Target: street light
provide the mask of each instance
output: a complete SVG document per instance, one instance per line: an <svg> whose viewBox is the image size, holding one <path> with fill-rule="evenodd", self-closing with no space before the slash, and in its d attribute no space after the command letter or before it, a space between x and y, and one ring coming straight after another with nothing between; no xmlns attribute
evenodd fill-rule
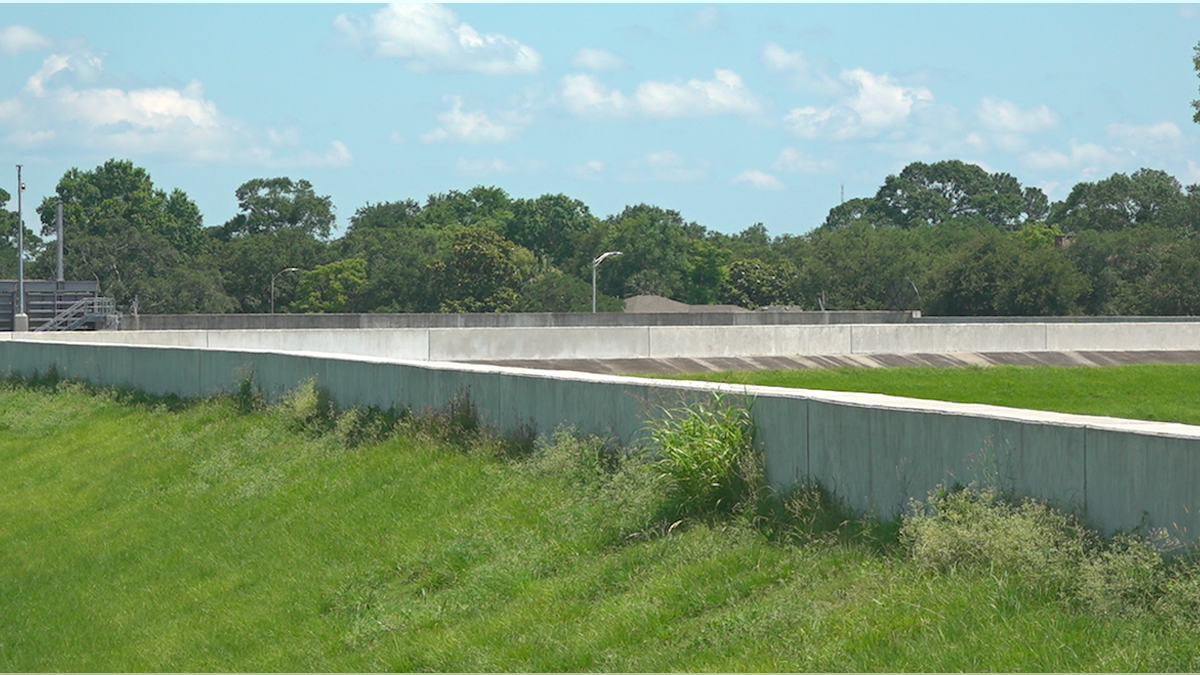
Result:
<svg viewBox="0 0 1200 675"><path fill-rule="evenodd" d="M597 309L596 296L596 279L597 269L600 263L610 256L616 256L624 254L620 251L608 251L595 258L592 264L592 313L596 313Z"/></svg>
<svg viewBox="0 0 1200 675"><path fill-rule="evenodd" d="M270 313L273 314L275 310L275 283L278 276L284 273L298 271L300 269L296 267L287 267L274 274L271 279L270 290Z"/></svg>

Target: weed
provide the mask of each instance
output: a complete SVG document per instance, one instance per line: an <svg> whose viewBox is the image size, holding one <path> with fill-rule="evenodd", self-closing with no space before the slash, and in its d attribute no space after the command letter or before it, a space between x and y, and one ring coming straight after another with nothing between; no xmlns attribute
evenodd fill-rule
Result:
<svg viewBox="0 0 1200 675"><path fill-rule="evenodd" d="M288 393L277 406L278 413L282 416L291 430L317 437L330 431L336 427L337 411L326 389L316 386L315 380L310 378Z"/></svg>
<svg viewBox="0 0 1200 675"><path fill-rule="evenodd" d="M267 404L261 389L254 380L252 373L248 373L238 381L234 390L233 399L236 409L243 414L247 414L264 410Z"/></svg>
<svg viewBox="0 0 1200 675"><path fill-rule="evenodd" d="M900 528L900 539L917 565L923 569L944 573L967 569L986 569L992 574L1016 579L1036 589L1060 593L1068 593L1076 581L1078 569L1090 544L1088 531L1072 516L1058 512L1044 504L1029 500L1013 503L1004 499L996 489L968 486L958 490L936 489L925 503L914 501Z"/></svg>
<svg viewBox="0 0 1200 675"><path fill-rule="evenodd" d="M748 409L726 404L718 394L712 400L674 408L660 408L661 417L649 424L650 437L658 457L656 466L669 483L679 517L733 512L739 505L753 497L761 478L753 453L754 426Z"/></svg>
<svg viewBox="0 0 1200 675"><path fill-rule="evenodd" d="M332 430L339 442L346 449L384 441L394 434L404 416L394 408L383 410L376 406L355 406L338 414Z"/></svg>

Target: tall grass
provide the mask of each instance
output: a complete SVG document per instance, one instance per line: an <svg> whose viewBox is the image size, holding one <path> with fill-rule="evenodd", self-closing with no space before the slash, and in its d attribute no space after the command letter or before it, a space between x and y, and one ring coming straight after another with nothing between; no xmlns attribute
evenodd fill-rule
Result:
<svg viewBox="0 0 1200 675"><path fill-rule="evenodd" d="M730 441L740 460L722 463L749 486L729 494L698 485L709 501L683 497L661 446L626 448L564 430L530 444L527 433L501 438L480 424L466 393L437 411L337 411L304 386L285 403L265 408L229 400L169 401L60 383L0 388L0 670L449 671L982 671L1193 671L1200 667L1200 574L1187 555L1143 534L1106 542L1066 515L974 488L936 492L889 529L840 508L835 497L814 484L774 496L755 478L751 434L739 412L708 403L666 416L700 447L713 447L699 425Z"/></svg>

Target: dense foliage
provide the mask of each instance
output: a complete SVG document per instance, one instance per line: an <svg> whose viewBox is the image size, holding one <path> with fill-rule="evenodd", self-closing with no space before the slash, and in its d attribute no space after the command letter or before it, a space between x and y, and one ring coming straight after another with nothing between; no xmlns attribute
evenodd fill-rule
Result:
<svg viewBox="0 0 1200 675"><path fill-rule="evenodd" d="M1184 186L1164 171L1144 169L1075 185L1064 200L1052 203L1039 188L1023 186L1017 178L956 160L912 164L885 179L874 196L852 199L832 208L823 224L804 235L770 236L760 223L733 235L709 230L676 211L642 203L599 218L582 202L561 193L518 199L493 186L361 206L335 239L333 202L306 181L284 177L252 179L234 190L240 211L225 223L205 227L200 211L183 190L157 188L145 169L115 158L90 171L70 169L38 209L42 237L27 231L28 275L50 278L54 268L53 224L57 200L64 204L68 278L96 280L124 311L155 313L270 311L272 291L277 312L430 312L585 311L590 310L593 258L606 251L622 251L597 269L598 305L602 311L619 311L622 298L651 293L694 304L734 304L749 308L789 305L810 309L918 309L940 315L1192 315L1200 313L1200 186ZM0 275L15 273L15 213L5 209L12 196L0 193Z"/></svg>

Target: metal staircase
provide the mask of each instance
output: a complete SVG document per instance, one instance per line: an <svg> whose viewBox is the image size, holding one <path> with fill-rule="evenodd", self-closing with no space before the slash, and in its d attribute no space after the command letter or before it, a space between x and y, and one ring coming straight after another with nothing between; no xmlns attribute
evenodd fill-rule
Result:
<svg viewBox="0 0 1200 675"><path fill-rule="evenodd" d="M63 331L77 330L85 324L102 325L108 321L108 317L116 314L115 302L114 298L92 297L83 297L61 310L51 319L34 328L34 332Z"/></svg>

